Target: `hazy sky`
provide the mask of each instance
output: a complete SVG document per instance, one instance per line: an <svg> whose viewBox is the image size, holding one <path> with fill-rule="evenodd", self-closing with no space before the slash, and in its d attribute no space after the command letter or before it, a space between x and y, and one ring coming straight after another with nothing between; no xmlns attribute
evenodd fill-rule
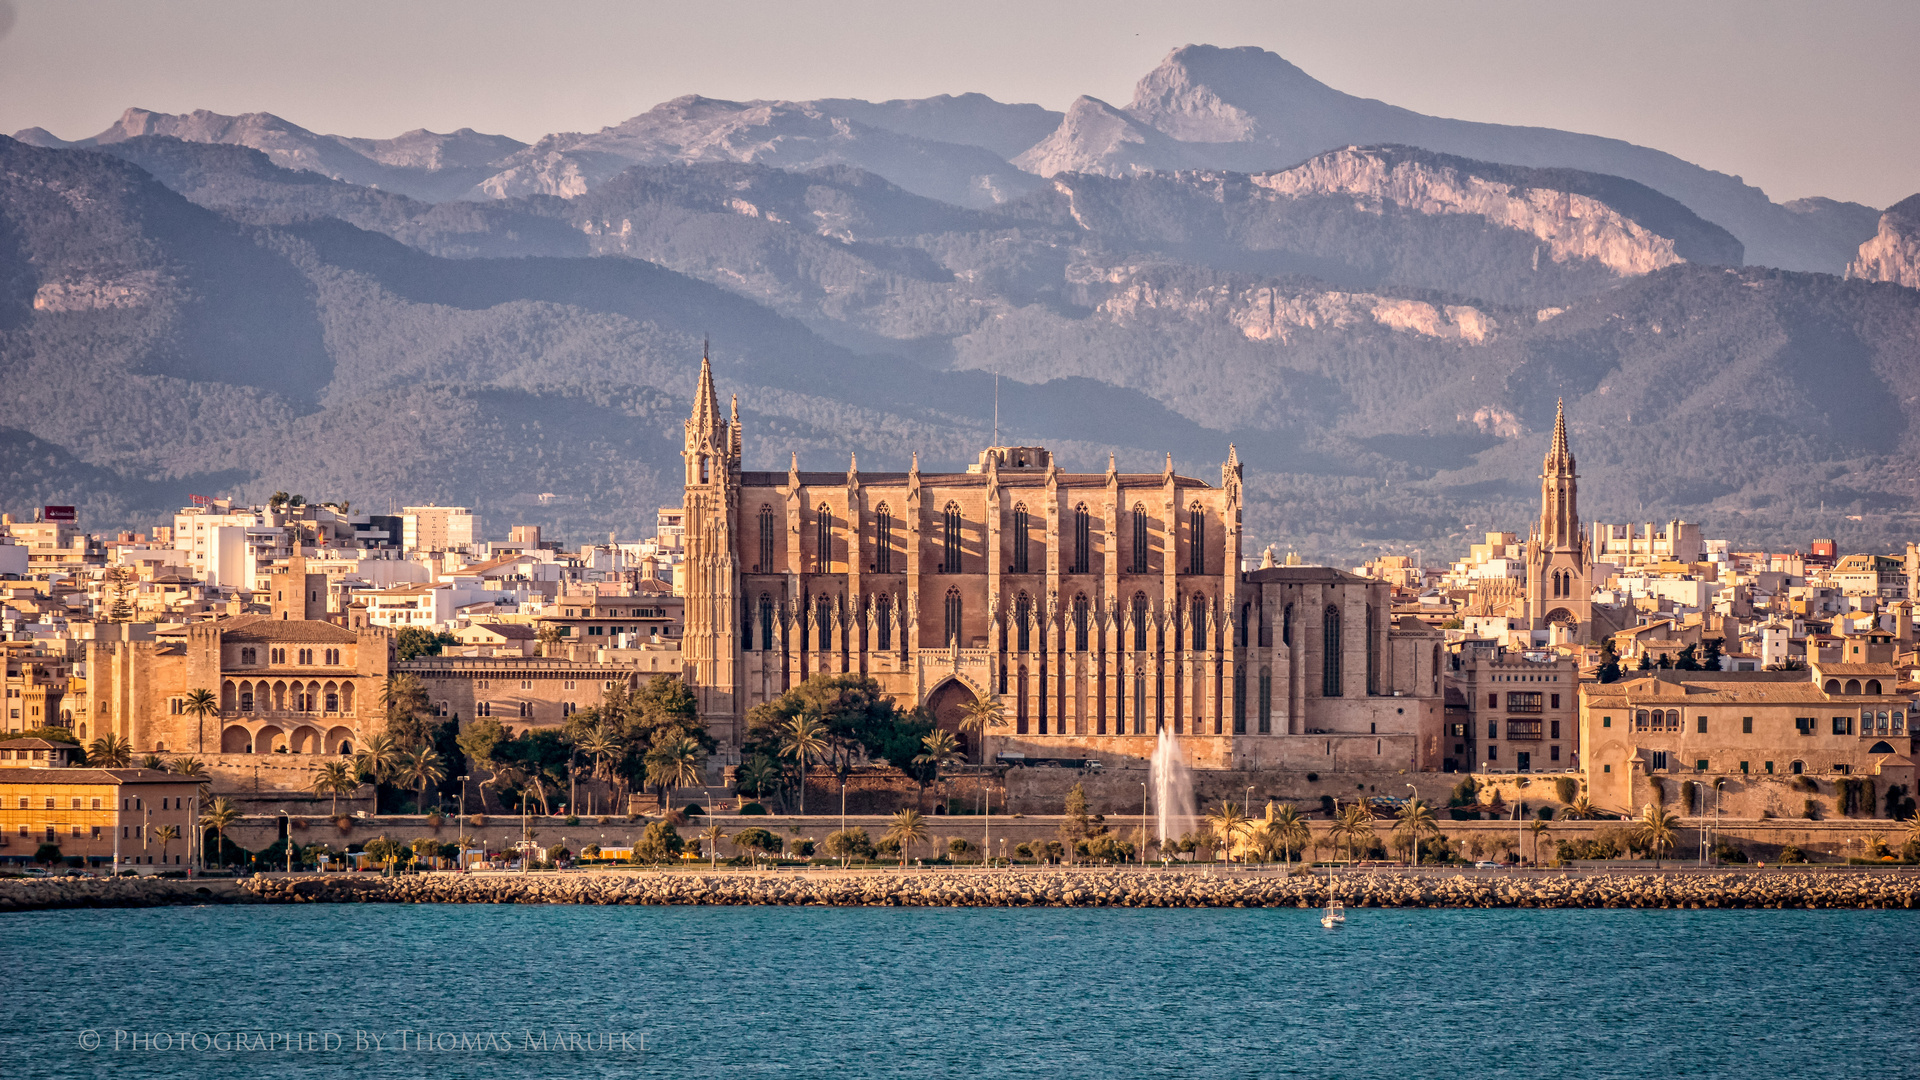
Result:
<svg viewBox="0 0 1920 1080"><path fill-rule="evenodd" d="M1920 190L1920 3L1904 0L1807 4L1614 0L1603 2L1262 2L974 0L958 3L681 0L671 3L325 0L319 3L207 0L0 0L0 132L38 125L68 139L98 133L130 105L165 111L270 111L316 131L384 138L420 126L442 131L465 126L531 140L551 131L595 130L686 92L726 98L913 97L970 91L1061 108L1081 93L1124 104L1135 81L1178 44L1256 45L1273 50L1334 87L1436 115L1567 129L1629 139L1747 179L1780 200L1818 194L1883 206Z"/></svg>

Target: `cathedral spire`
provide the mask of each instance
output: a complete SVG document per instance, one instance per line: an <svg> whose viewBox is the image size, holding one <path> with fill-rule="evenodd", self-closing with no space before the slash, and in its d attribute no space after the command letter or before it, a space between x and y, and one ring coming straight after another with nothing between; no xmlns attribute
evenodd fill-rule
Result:
<svg viewBox="0 0 1920 1080"><path fill-rule="evenodd" d="M1577 479L1576 464L1568 443L1564 404L1562 400L1557 405L1555 426L1550 447L1544 458L1541 476L1542 486L1541 516L1536 532L1537 539L1547 550L1578 548L1580 527L1577 505Z"/></svg>
<svg viewBox="0 0 1920 1080"><path fill-rule="evenodd" d="M689 433L711 438L717 436L721 431L723 423L714 386L709 354L703 342L703 352L694 405L688 424Z"/></svg>
<svg viewBox="0 0 1920 1080"><path fill-rule="evenodd" d="M1556 420L1550 448L1542 471L1553 475L1558 470L1568 474L1573 473L1573 460L1570 450L1567 437L1564 404L1564 400L1557 400Z"/></svg>

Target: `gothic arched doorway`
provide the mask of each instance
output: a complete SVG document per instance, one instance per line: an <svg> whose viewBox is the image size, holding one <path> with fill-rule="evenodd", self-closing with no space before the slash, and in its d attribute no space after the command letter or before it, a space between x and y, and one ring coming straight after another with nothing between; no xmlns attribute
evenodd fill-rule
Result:
<svg viewBox="0 0 1920 1080"><path fill-rule="evenodd" d="M977 696L959 679L949 679L934 690L926 700L926 708L933 714L937 728L954 732L964 753L972 760L978 761L977 749L981 741L977 737L960 729L965 710L977 700Z"/></svg>

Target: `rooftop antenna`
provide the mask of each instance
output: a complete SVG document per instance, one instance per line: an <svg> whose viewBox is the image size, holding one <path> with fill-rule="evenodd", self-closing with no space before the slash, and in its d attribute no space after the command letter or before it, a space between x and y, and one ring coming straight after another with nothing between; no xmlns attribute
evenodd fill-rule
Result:
<svg viewBox="0 0 1920 1080"><path fill-rule="evenodd" d="M994 376L994 417L992 446L999 446L998 430L999 422L999 373L997 367Z"/></svg>

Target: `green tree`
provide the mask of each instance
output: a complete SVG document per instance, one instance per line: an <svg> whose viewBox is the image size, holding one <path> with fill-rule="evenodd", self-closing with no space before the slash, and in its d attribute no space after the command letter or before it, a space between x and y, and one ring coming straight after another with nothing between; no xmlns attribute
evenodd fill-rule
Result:
<svg viewBox="0 0 1920 1080"><path fill-rule="evenodd" d="M396 766L395 779L416 788L415 813L427 813L425 794L428 785L436 785L444 781L447 775L440 757L430 746L421 745L402 752Z"/></svg>
<svg viewBox="0 0 1920 1080"><path fill-rule="evenodd" d="M392 734L381 733L370 737L354 755L354 765L359 774L378 784L388 782L396 773L401 761L401 750Z"/></svg>
<svg viewBox="0 0 1920 1080"><path fill-rule="evenodd" d="M239 810L225 796L214 799L202 813L199 820L199 825L202 830L211 829L216 832L219 865L224 866L225 828L232 826L240 817Z"/></svg>
<svg viewBox="0 0 1920 1080"><path fill-rule="evenodd" d="M804 713L787 719L779 739L779 755L793 760L799 793L800 814L805 815L806 775L812 763L823 759L831 752L826 725L812 715Z"/></svg>
<svg viewBox="0 0 1920 1080"><path fill-rule="evenodd" d="M1532 838L1534 854L1533 861L1536 866L1541 864L1540 853L1541 838L1550 831L1551 827L1547 821L1542 819L1536 819L1528 823L1527 828Z"/></svg>
<svg viewBox="0 0 1920 1080"><path fill-rule="evenodd" d="M184 699L184 713L196 717L197 725L197 752L205 753L204 734L206 717L219 711L218 700L212 691L203 688L189 691Z"/></svg>
<svg viewBox="0 0 1920 1080"><path fill-rule="evenodd" d="M765 754L754 756L736 770L735 779L735 790L740 794L758 799L764 797L768 792L779 790L779 769Z"/></svg>
<svg viewBox="0 0 1920 1080"><path fill-rule="evenodd" d="M1673 848L1678 839L1679 817L1656 804L1647 804L1635 834L1636 844L1654 856L1657 866L1662 855Z"/></svg>
<svg viewBox="0 0 1920 1080"><path fill-rule="evenodd" d="M1373 839L1375 832L1372 816L1365 808L1357 804L1349 804L1332 823L1329 832L1332 839L1345 845L1349 863L1355 861L1355 852Z"/></svg>
<svg viewBox="0 0 1920 1080"><path fill-rule="evenodd" d="M1609 684L1618 680L1622 673L1621 667L1613 638L1609 636L1602 640L1600 655L1600 661L1596 673L1599 684Z"/></svg>
<svg viewBox="0 0 1920 1080"><path fill-rule="evenodd" d="M1651 654L1643 649L1637 667L1637 671L1650 671L1655 669L1655 665Z"/></svg>
<svg viewBox="0 0 1920 1080"><path fill-rule="evenodd" d="M169 767L167 760L159 755L154 753L145 754L140 760L138 768L164 773L168 771Z"/></svg>
<svg viewBox="0 0 1920 1080"><path fill-rule="evenodd" d="M435 632L422 627L401 627L394 635L393 644L395 658L401 662L410 661L425 656L439 655L444 647L460 645L459 638L448 632Z"/></svg>
<svg viewBox="0 0 1920 1080"><path fill-rule="evenodd" d="M1058 829L1059 834L1069 845L1069 850L1075 850L1073 845L1089 836L1092 830L1087 797L1082 783L1076 782L1066 795L1063 806L1063 819Z"/></svg>
<svg viewBox="0 0 1920 1080"><path fill-rule="evenodd" d="M1233 806L1229 800L1223 800L1217 807L1206 813L1204 819L1209 830L1217 840L1217 846L1225 850L1229 858L1234 857L1233 845L1243 838L1251 822L1239 808Z"/></svg>
<svg viewBox="0 0 1920 1080"><path fill-rule="evenodd" d="M316 794L329 794L332 798L331 817L338 817L338 797L343 794L352 795L358 788L360 780L348 763L336 760L323 763L314 775L312 786Z"/></svg>
<svg viewBox="0 0 1920 1080"><path fill-rule="evenodd" d="M405 845L383 834L365 844L363 850L369 857L374 859L389 871L396 869L401 861L410 857L411 852Z"/></svg>
<svg viewBox="0 0 1920 1080"><path fill-rule="evenodd" d="M732 839L733 845L738 849L748 851L757 868L757 860L760 854L770 854L780 851L783 845L780 838L765 828L757 827L750 827L737 832Z"/></svg>
<svg viewBox="0 0 1920 1080"><path fill-rule="evenodd" d="M700 835L700 839L704 842L710 856L710 864L713 868L717 868L717 857L719 844L728 839L727 835L721 825L716 822L710 824Z"/></svg>
<svg viewBox="0 0 1920 1080"><path fill-rule="evenodd" d="M156 827L153 832L153 837L159 842L161 849L161 860L163 864L167 862L167 851L170 843L180 838L180 830L178 826L167 824Z"/></svg>
<svg viewBox="0 0 1920 1080"><path fill-rule="evenodd" d="M936 784L940 781L943 768L965 761L956 737L952 732L936 728L922 738L922 751L911 760L914 765L932 769Z"/></svg>
<svg viewBox="0 0 1920 1080"><path fill-rule="evenodd" d="M865 828L855 827L830 833L824 843L824 849L828 855L842 860L843 867L853 858L872 858L875 853L875 848Z"/></svg>
<svg viewBox="0 0 1920 1080"><path fill-rule="evenodd" d="M59 844L55 842L42 842L37 847L33 858L34 862L50 868L64 858Z"/></svg>
<svg viewBox="0 0 1920 1080"><path fill-rule="evenodd" d="M189 756L172 759L171 767L172 772L184 778L204 780L208 776L206 766L197 758Z"/></svg>
<svg viewBox="0 0 1920 1080"><path fill-rule="evenodd" d="M114 734L110 733L94 740L89 746L86 754L88 766L100 768L115 769L130 767L132 758L132 748L127 740Z"/></svg>
<svg viewBox="0 0 1920 1080"><path fill-rule="evenodd" d="M1417 858L1420 841L1440 835L1441 830L1428 805L1422 800L1415 798L1408 801L1398 813L1394 833L1407 839L1411 850Z"/></svg>
<svg viewBox="0 0 1920 1080"><path fill-rule="evenodd" d="M1715 637L1706 639L1703 643L1703 650L1700 663L1703 670L1714 671L1721 671L1724 652L1724 638Z"/></svg>
<svg viewBox="0 0 1920 1080"><path fill-rule="evenodd" d="M1702 669L1698 657L1698 646L1693 643L1688 643L1680 649L1677 657L1672 665L1675 670L1686 671L1697 671Z"/></svg>
<svg viewBox="0 0 1920 1080"><path fill-rule="evenodd" d="M380 688L381 705L385 712L385 730L393 739L396 746L404 750L430 744L435 736L430 722L430 703L426 690L417 676L411 673L397 673L389 676Z"/></svg>
<svg viewBox="0 0 1920 1080"><path fill-rule="evenodd" d="M983 698L976 698L963 707L958 727L961 732L978 738L980 762L984 764L991 760L987 752L988 748L987 739L993 730L1007 725L1005 704L1000 697L991 694Z"/></svg>
<svg viewBox="0 0 1920 1080"><path fill-rule="evenodd" d="M909 849L915 844L925 842L930 834L921 813L911 808L903 808L894 815L883 837L899 844L901 864L904 868Z"/></svg>
<svg viewBox="0 0 1920 1080"><path fill-rule="evenodd" d="M683 735L672 743L655 746L647 757L647 781L660 788L665 798L663 804L670 808L670 794L674 788L698 784L704 776L705 751L693 737Z"/></svg>
<svg viewBox="0 0 1920 1080"><path fill-rule="evenodd" d="M685 847L685 842L671 822L662 820L649 823L634 848L636 857L656 864L678 857Z"/></svg>

